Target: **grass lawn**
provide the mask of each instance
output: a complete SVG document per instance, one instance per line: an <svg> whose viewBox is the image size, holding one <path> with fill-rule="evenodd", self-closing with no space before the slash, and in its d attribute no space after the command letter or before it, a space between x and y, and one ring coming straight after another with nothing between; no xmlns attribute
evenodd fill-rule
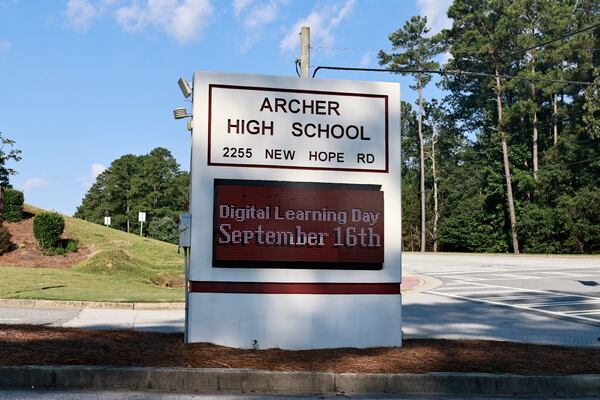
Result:
<svg viewBox="0 0 600 400"><path fill-rule="evenodd" d="M81 244L92 250L91 257L79 264L69 268L62 269L0 266L0 298L96 301L134 301L138 302L183 301L183 256L177 253L177 246L69 217L65 217L66 222L65 233L70 237L77 238ZM42 210L29 206L25 210L35 213Z"/></svg>
<svg viewBox="0 0 600 400"><path fill-rule="evenodd" d="M183 288L165 288L146 282L138 277L121 274L100 275L91 273L79 272L67 269L0 267L0 298L9 299L36 299L59 300L100 301L140 302L160 302L183 301L184 297Z"/></svg>

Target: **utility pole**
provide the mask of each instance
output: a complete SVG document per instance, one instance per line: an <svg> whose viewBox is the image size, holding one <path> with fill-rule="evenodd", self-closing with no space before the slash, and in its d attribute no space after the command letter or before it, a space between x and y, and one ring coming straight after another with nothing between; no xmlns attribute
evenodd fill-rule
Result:
<svg viewBox="0 0 600 400"><path fill-rule="evenodd" d="M310 78L310 27L302 27L300 35L301 37L301 47L300 70L300 74L301 78Z"/></svg>

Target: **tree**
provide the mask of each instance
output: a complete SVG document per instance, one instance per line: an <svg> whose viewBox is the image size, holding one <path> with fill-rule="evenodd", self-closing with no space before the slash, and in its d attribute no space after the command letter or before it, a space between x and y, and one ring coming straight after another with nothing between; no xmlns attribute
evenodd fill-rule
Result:
<svg viewBox="0 0 600 400"><path fill-rule="evenodd" d="M430 30L427 26L427 17L414 16L402 27L388 36L392 44L392 53L387 53L381 50L378 55L380 65L384 65L391 70L405 69L420 70L437 69L440 65L432 59L442 52L440 38L426 36ZM431 76L425 73L413 72L411 74L415 80L415 85L410 88L418 90L418 103L419 107L418 118L419 151L420 167L420 187L421 241L420 247L423 253L426 249L425 168L424 142L422 124L424 107L423 102L423 88L431 81Z"/></svg>
<svg viewBox="0 0 600 400"><path fill-rule="evenodd" d="M156 228L147 231L150 237L159 235L158 239L162 240L167 237L172 241L172 236L165 235L166 226L172 226L178 215L183 208L187 198L189 179L189 173L180 170L179 165L168 150L163 148L155 148L149 154L138 156L129 154L122 156L111 163L110 167L98 176L95 182L85 196L77 210L74 216L96 223L102 223L105 212L111 216L112 227L126 231L139 229L138 212L143 211L147 212L148 225Z"/></svg>
<svg viewBox="0 0 600 400"><path fill-rule="evenodd" d="M449 69L465 70L485 73L493 75L493 81L483 77L477 79L471 76L467 78L460 76L448 78L445 86L453 92L463 118L468 119L480 114L484 129L489 131L491 127L486 123L495 114L496 125L493 130L501 145L503 171L513 251L519 254L519 244L517 234L517 225L513 192L508 142L509 138L504 113L505 102L509 101L506 90L506 86L502 81L502 75L509 75L514 72L510 57L505 57L505 53L518 48L515 42L514 25L505 11L510 4L509 0L456 0L448 9L448 16L454 20L451 28L443 32L452 57L449 63ZM495 110L488 108L490 96L495 100ZM481 108L477 114L469 113L468 108Z"/></svg>
<svg viewBox="0 0 600 400"><path fill-rule="evenodd" d="M7 161L12 161L17 162L21 160L21 150L13 148L15 143L15 141L7 138L3 136L2 132L0 132L0 187L13 188L9 180L10 176L14 175L17 173L15 169L6 167Z"/></svg>

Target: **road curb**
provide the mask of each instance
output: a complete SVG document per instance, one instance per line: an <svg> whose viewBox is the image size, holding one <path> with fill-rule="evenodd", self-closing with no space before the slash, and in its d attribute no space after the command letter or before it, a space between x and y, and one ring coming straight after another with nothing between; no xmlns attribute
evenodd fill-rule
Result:
<svg viewBox="0 0 600 400"><path fill-rule="evenodd" d="M185 310L185 303L181 302L149 303L136 303L114 302L101 302L79 301L66 301L44 300L7 299L0 299L0 307L35 308L50 308L73 309L91 308L92 309L109 309L132 310Z"/></svg>
<svg viewBox="0 0 600 400"><path fill-rule="evenodd" d="M88 389L103 390L108 389L173 391L178 392L284 394L347 394L388 393L441 395L452 394L509 395L568 396L600 394L600 375L563 375L531 376L504 374L454 373L406 374L371 374L316 372L287 372L239 369L152 368L129 367L63 366L0 366L0 389L26 388L47 389Z"/></svg>

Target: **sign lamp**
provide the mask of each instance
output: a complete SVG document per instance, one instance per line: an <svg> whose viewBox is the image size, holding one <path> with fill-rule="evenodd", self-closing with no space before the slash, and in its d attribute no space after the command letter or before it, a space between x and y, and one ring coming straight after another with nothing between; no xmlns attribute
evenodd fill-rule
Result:
<svg viewBox="0 0 600 400"><path fill-rule="evenodd" d="M192 92L192 90L188 82L183 77L179 77L178 84L181 91L185 98L187 98L191 96Z"/></svg>
<svg viewBox="0 0 600 400"><path fill-rule="evenodd" d="M181 119L186 118L192 116L188 114L186 109L184 108L177 108L173 110L173 114L175 119Z"/></svg>

